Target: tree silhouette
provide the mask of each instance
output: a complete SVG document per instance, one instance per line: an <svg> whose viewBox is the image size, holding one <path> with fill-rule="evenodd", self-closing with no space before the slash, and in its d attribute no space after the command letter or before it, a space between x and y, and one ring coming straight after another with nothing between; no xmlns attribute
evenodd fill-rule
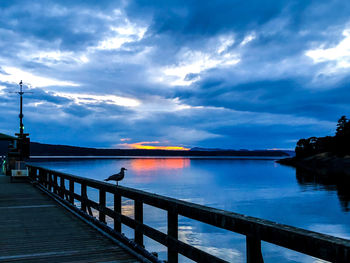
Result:
<svg viewBox="0 0 350 263"><path fill-rule="evenodd" d="M317 137L311 137L307 139L300 139L297 143L295 150L296 156L302 158L314 155L320 153L328 152L339 156L350 155L350 120L345 117L347 116L342 116L338 121L335 136Z"/></svg>
<svg viewBox="0 0 350 263"><path fill-rule="evenodd" d="M349 120L345 117L347 116L342 116L338 121L336 131L336 136L343 136L348 132L349 126Z"/></svg>

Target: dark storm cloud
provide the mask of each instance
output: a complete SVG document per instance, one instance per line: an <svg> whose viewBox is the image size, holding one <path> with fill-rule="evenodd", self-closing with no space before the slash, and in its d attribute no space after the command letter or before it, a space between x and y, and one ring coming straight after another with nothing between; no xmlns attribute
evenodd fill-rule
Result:
<svg viewBox="0 0 350 263"><path fill-rule="evenodd" d="M73 102L72 101L72 100L56 95L51 92L47 92L41 89L35 88L37 89L31 89L30 92L34 92L28 96L27 99L30 101L43 101L48 102L59 105L66 105Z"/></svg>
<svg viewBox="0 0 350 263"><path fill-rule="evenodd" d="M339 82L331 85L326 88L309 88L304 84L308 81L296 78L292 79L287 79L260 81L254 81L249 83L234 85L229 85L225 82L217 80L210 80L199 83L200 89L193 93L184 93L184 101L193 105L201 105L230 108L231 109L241 111L266 112L270 113L293 114L297 116L314 117L323 120L334 121L345 112L348 107L348 101L350 100L349 89L349 76Z"/></svg>
<svg viewBox="0 0 350 263"><path fill-rule="evenodd" d="M145 17L149 20L149 14L153 14L149 30L154 35L167 35L171 36L171 43L175 46L201 44L200 40L204 38L209 38L218 34L230 32L235 34L239 42L242 41L246 33L252 31L257 31L262 34L257 40L256 45L263 46L271 42L286 42L294 38L301 40L326 38L320 34L320 31L332 27L335 31L348 22L348 12L350 5L348 1L335 0L330 2L326 0L317 1L292 1L288 0L272 1L245 1L241 0L237 1L227 1L223 0L217 1L190 1L176 0L163 2L155 1L132 1L127 7L127 11L130 16ZM287 48L296 50L306 43L296 41ZM305 35L297 36L299 31L308 31ZM336 40L336 36L332 39L326 39L331 43ZM282 54L276 53L277 57ZM286 47L286 44L279 47Z"/></svg>
<svg viewBox="0 0 350 263"><path fill-rule="evenodd" d="M69 114L74 115L77 117L85 117L91 114L92 112L91 110L83 106L79 105L71 105L69 106L64 108L63 111Z"/></svg>
<svg viewBox="0 0 350 263"><path fill-rule="evenodd" d="M113 4L105 4L109 1L99 1L98 5L95 1L47 1L43 2L11 1L10 5L8 1L1 1L1 8L0 25L3 30L15 32L24 39L27 38L34 40L42 40L46 42L60 41L60 48L72 50L81 49L92 43L98 41L102 35L108 31L108 25L106 20L98 16L98 12L109 14L111 13L107 8ZM114 3L114 7L118 7L118 3Z"/></svg>
<svg viewBox="0 0 350 263"><path fill-rule="evenodd" d="M153 18L152 29L158 33L162 33L166 32L175 33L181 36L185 35L212 35L228 29L248 30L253 28L258 25L265 23L272 18L278 15L282 10L286 8L286 4L291 5L298 5L297 9L301 8L297 1L248 1L227 1L221 0L219 1L169 1L163 2L151 1L133 1L127 9L132 15L140 16L142 12L147 11L153 14Z"/></svg>

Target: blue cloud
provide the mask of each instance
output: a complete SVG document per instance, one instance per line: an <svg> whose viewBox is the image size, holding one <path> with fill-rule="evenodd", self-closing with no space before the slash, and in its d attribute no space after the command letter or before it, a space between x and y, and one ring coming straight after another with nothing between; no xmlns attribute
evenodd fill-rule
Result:
<svg viewBox="0 0 350 263"><path fill-rule="evenodd" d="M18 90L17 82L22 79L27 83L34 93L25 97L25 125L35 141L86 146L111 147L120 143L120 139L131 138L131 142L158 140L188 146L239 148L292 148L298 138L314 135L321 136L331 134L335 128L335 121L350 110L349 104L350 96L348 91L350 59L342 49L341 57L328 54L347 38L346 30L350 30L349 21L350 2L338 0L332 1L257 1L191 1L175 0L163 2L135 1L37 1L31 4L27 1L1 1L0 6L0 54L1 66L0 70L1 116L0 123L3 132L15 133L18 129L18 98L7 92ZM307 56L309 50L316 50L318 57Z"/></svg>

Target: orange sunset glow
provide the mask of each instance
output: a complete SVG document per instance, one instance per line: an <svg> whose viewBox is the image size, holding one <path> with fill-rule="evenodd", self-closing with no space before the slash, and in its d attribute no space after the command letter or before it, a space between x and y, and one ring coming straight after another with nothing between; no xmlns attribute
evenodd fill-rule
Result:
<svg viewBox="0 0 350 263"><path fill-rule="evenodd" d="M146 142L130 143L132 144L126 143L120 144L121 146L133 149L137 149L154 150L182 150L187 151L191 149L189 148L188 148L180 146L165 146L151 145L154 144L158 144L161 142L157 141L154 141L150 142Z"/></svg>
<svg viewBox="0 0 350 263"><path fill-rule="evenodd" d="M151 158L153 159L133 159L131 163L131 168L136 171L139 172L149 171L153 170L162 169L182 169L189 166L190 164L190 159L186 158L179 158L155 159Z"/></svg>

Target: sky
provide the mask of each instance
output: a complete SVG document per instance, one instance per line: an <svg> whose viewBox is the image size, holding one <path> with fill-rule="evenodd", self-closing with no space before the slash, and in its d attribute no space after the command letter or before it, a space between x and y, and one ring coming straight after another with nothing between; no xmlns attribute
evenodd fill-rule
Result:
<svg viewBox="0 0 350 263"><path fill-rule="evenodd" d="M199 147L233 149L293 149L298 139L313 136L334 135L337 120L343 115L349 115L350 43L350 1L338 0L297 1L291 0L223 0L209 1L183 0L149 1L141 0L103 1L82 0L68 1L0 1L0 133L13 134L19 130L18 112L19 98L14 92L18 90L18 83L23 80L25 91L33 92L24 95L24 120L25 132L29 132L32 141L54 144L63 144L102 148L176 147L171 149Z"/></svg>

